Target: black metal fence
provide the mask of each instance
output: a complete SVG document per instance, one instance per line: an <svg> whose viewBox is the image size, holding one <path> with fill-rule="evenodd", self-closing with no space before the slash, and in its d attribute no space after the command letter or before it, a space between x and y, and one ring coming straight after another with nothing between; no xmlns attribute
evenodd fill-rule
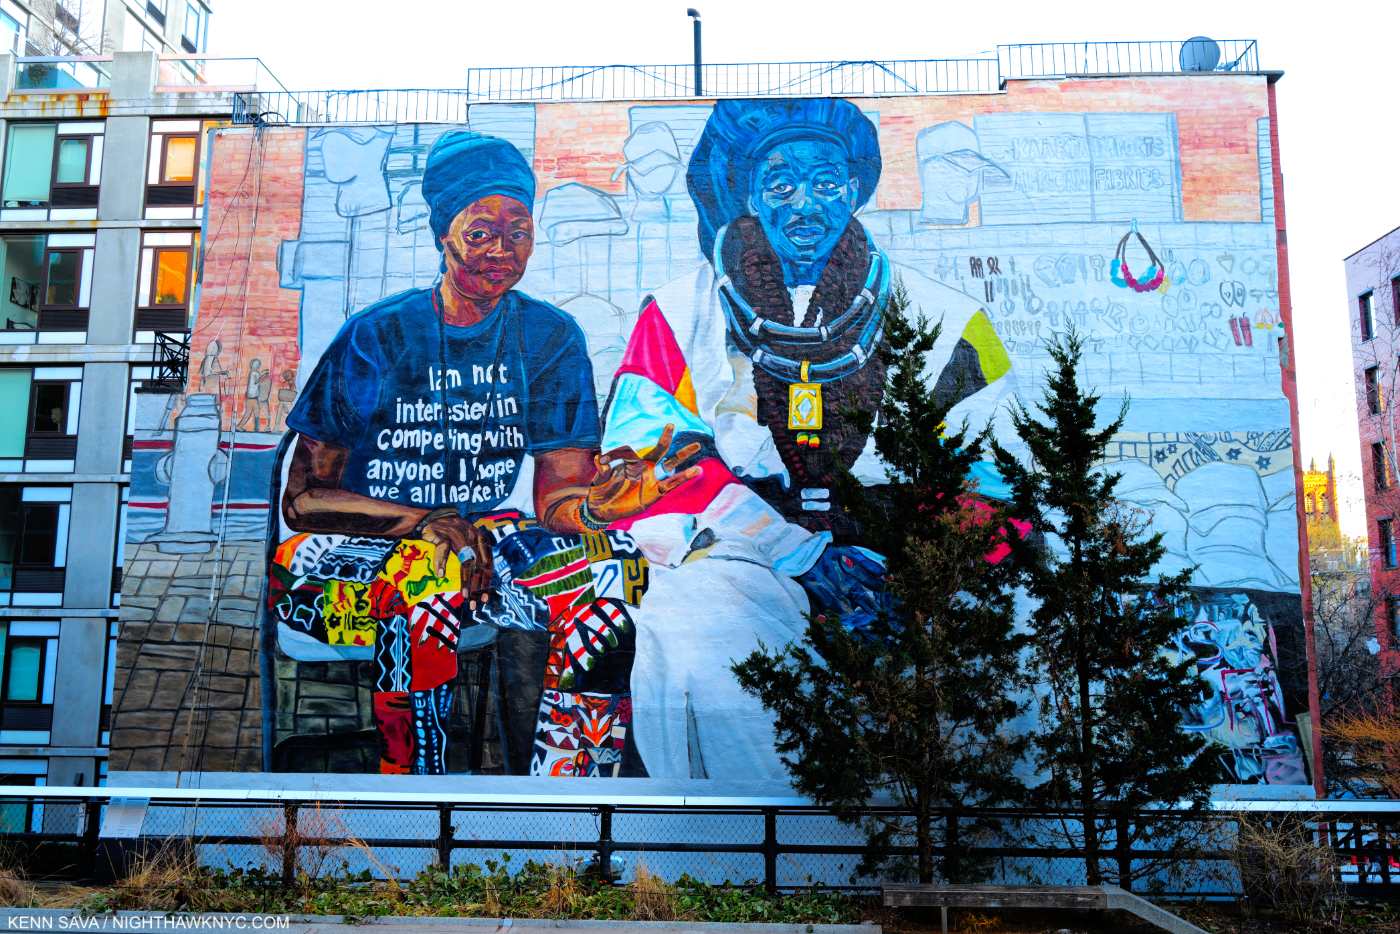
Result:
<svg viewBox="0 0 1400 934"><path fill-rule="evenodd" d="M998 92L1007 79L1075 74L1117 74L1195 71L1258 71L1257 43L1253 40L1189 40L1177 41L1074 43L1001 46L977 59L706 64L700 68L700 93L696 93L694 64L646 65L557 66L467 69L461 89L426 89L246 92L235 95L234 124L278 124L426 122L465 123L471 103L666 99L786 96L842 96L847 97Z"/></svg>
<svg viewBox="0 0 1400 934"><path fill-rule="evenodd" d="M746 883L779 892L819 884L835 889L868 890L881 880L857 877L856 866L866 851L860 830L838 823L826 810L791 799L751 799L603 796L484 796L413 793L365 793L13 788L0 801L5 824L0 846L24 849L30 875L77 879L92 878L115 851L159 847L172 841L195 847L200 864L212 867L295 866L294 850L309 839L320 849L343 847L351 871L411 877L421 870L512 857L515 868L529 859L587 865L610 881L625 881L643 859L651 872L671 880L685 873L700 881ZM1172 823L1191 828L1172 848L1119 844L1107 827L1102 859L1111 873L1133 875L1138 890L1175 898L1230 898L1239 889L1231 851L1242 819L1290 825L1328 857L1334 881L1359 897L1400 901L1400 802L1221 802L1205 815L1181 811L1146 812L1134 818L1139 825ZM1071 814L1008 809L962 816L967 827L975 816L999 818L1001 829L993 835L965 833L967 857L980 858L993 883L1082 884L1084 863ZM104 812L113 796L126 808L140 794L139 835L125 838L102 837ZM938 815L940 829L950 818Z"/></svg>

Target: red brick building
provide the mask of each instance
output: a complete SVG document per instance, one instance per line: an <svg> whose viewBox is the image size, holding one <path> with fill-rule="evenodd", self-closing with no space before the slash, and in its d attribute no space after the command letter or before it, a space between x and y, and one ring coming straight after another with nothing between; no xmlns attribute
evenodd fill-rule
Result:
<svg viewBox="0 0 1400 934"><path fill-rule="evenodd" d="M1397 484L1397 425L1394 401L1400 386L1400 227L1345 258L1345 267L1351 327L1356 398L1361 449L1372 586L1375 593L1400 595L1400 565L1397 559L1396 535L1400 533L1400 488ZM1400 617L1400 596L1381 599L1377 620L1378 638L1392 665L1397 664L1397 621Z"/></svg>

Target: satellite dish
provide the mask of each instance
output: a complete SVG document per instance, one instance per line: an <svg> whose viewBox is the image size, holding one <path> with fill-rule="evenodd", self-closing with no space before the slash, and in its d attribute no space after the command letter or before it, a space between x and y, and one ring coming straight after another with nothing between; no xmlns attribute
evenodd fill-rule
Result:
<svg viewBox="0 0 1400 934"><path fill-rule="evenodd" d="M1221 51L1219 45L1212 39L1202 36L1196 36L1183 43L1179 56L1180 69L1185 72L1207 72L1215 70L1221 59Z"/></svg>

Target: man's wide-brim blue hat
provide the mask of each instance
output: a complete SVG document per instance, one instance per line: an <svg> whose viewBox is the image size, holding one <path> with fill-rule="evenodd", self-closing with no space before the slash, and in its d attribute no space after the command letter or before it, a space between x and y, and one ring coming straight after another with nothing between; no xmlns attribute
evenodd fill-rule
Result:
<svg viewBox="0 0 1400 934"><path fill-rule="evenodd" d="M716 232L736 218L750 213L747 204L755 166L777 145L798 140L823 140L840 146L848 155L851 174L859 181L854 210L858 210L871 198L882 171L877 129L855 105L842 99L790 99L782 100L722 100L717 102L693 153L687 173L687 186L699 214L699 237L704 255L711 260Z"/></svg>
<svg viewBox="0 0 1400 934"><path fill-rule="evenodd" d="M438 248L442 250L441 238L446 235L455 216L473 202L490 195L502 195L519 201L533 211L535 192L535 181L532 168L517 148L505 140L468 131L452 131L439 136L429 152L422 181L422 194L430 209L430 222Z"/></svg>

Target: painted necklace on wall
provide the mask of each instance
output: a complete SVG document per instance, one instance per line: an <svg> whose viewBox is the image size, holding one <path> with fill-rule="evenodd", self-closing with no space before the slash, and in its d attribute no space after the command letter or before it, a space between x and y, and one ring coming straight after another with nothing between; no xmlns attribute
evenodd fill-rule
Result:
<svg viewBox="0 0 1400 934"><path fill-rule="evenodd" d="M801 432L797 443L815 448L821 444L817 434L824 426L822 383L836 381L861 369L883 337L883 299L890 286L888 262L862 229L858 233L864 253L868 258L868 267L858 290L843 311L827 320L818 319L809 326L782 323L759 311L743 297L725 269L725 241L730 225L718 231L714 252L715 270L732 340L757 367L788 383L787 429Z"/></svg>
<svg viewBox="0 0 1400 934"><path fill-rule="evenodd" d="M1170 284L1165 281L1164 267L1149 244L1138 230L1137 220L1133 220L1130 231L1124 234L1117 247L1114 258L1110 266L1110 278L1118 287L1131 288L1140 293L1166 288ZM1134 277L1130 271L1126 261L1126 251L1129 238L1135 236L1149 257L1151 264L1141 278Z"/></svg>

